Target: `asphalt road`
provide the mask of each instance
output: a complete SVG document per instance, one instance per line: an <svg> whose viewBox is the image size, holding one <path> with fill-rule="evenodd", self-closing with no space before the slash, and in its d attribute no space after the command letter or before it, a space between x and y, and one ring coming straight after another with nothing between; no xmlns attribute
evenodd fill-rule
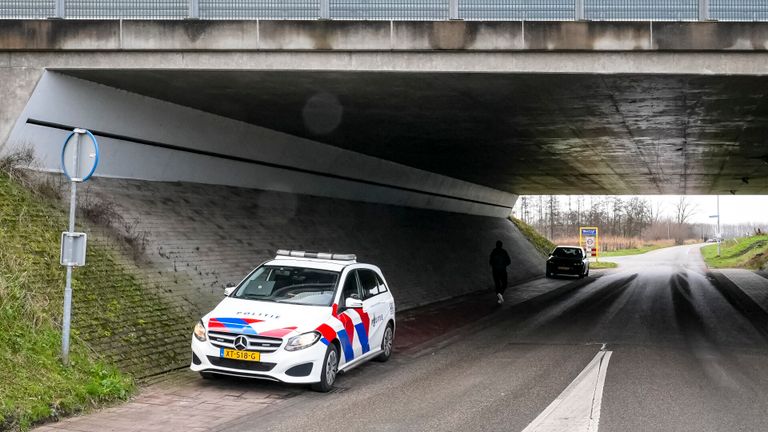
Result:
<svg viewBox="0 0 768 432"><path fill-rule="evenodd" d="M577 290L536 305L499 310L486 328L468 332L455 342L409 356L395 356L388 364L369 363L339 377L337 390L328 395L307 392L273 408L234 419L220 430L245 431L522 431L559 396L602 349L613 352L605 372L599 431L768 431L768 352L764 324L742 313L707 276L697 247L680 247L619 259L622 267ZM560 430L577 430L567 426Z"/></svg>

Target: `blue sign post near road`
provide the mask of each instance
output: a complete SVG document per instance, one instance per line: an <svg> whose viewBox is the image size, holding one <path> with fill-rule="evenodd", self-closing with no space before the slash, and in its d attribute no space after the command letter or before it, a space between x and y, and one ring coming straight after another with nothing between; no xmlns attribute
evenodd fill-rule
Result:
<svg viewBox="0 0 768 432"><path fill-rule="evenodd" d="M67 266L64 302L64 309L62 331L62 363L67 366L69 362L69 346L71 319L71 307L72 291L71 284L73 267L85 265L86 246L87 238L86 234L75 232L76 197L77 183L87 181L94 173L99 161L99 149L97 141L92 133L83 129L74 129L66 139L62 151L62 169L71 182L71 191L69 221L69 230L62 233L61 242L61 265Z"/></svg>

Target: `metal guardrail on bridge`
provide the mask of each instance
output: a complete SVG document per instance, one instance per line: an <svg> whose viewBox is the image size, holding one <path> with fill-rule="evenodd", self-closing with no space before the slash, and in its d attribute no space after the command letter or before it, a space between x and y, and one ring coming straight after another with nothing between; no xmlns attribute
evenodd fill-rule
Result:
<svg viewBox="0 0 768 432"><path fill-rule="evenodd" d="M213 20L281 19L390 20L519 20L542 21L546 20L641 21L768 21L768 0L0 0L0 19L41 19L52 18L75 19L144 19L151 20L194 19Z"/></svg>

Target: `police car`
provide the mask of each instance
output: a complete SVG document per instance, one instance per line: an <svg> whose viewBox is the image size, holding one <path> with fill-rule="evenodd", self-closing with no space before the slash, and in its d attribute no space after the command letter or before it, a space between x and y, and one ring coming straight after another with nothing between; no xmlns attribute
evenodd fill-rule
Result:
<svg viewBox="0 0 768 432"><path fill-rule="evenodd" d="M192 370L200 373L205 379L223 375L265 379L289 383L307 383L318 391L327 392L332 388L338 372L346 371L370 359L385 361L391 357L395 332L395 302L385 278L378 267L357 262L355 255L279 250L275 258L260 265L236 286L225 289L226 298L196 324L192 338Z"/></svg>

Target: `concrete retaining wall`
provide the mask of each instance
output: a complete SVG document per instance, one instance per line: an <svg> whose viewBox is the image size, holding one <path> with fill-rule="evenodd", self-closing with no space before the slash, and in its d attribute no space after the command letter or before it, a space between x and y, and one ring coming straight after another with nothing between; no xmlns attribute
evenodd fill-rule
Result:
<svg viewBox="0 0 768 432"><path fill-rule="evenodd" d="M515 260L509 275L511 283L543 275L543 259L508 219L486 217L241 188L187 183L150 182L99 178L87 184L83 196L116 203L121 214L130 222L135 222L135 231L148 233L147 263L143 282L148 286L161 285L173 292L184 305L192 304L202 315L220 300L226 283L239 281L250 270L264 260L271 258L278 248L356 253L361 261L379 265L389 280L400 310L479 290L491 289L492 285L487 259L495 241L501 238Z"/></svg>
<svg viewBox="0 0 768 432"><path fill-rule="evenodd" d="M26 105L39 79L43 73L42 68L11 67L0 62L0 94L2 97L0 104L0 150L2 150L3 146L19 116Z"/></svg>

